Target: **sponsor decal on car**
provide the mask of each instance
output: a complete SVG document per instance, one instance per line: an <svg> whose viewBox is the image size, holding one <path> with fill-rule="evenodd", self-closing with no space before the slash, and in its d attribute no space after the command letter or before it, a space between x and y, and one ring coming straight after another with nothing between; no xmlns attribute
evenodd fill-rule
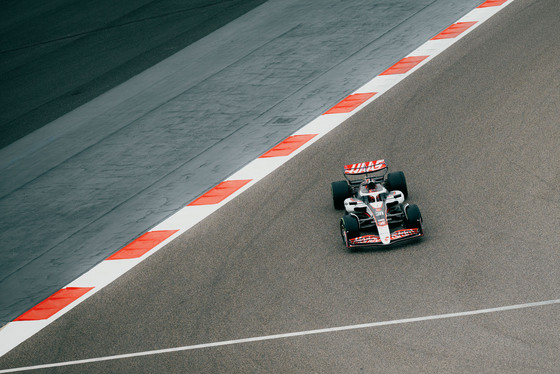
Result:
<svg viewBox="0 0 560 374"><path fill-rule="evenodd" d="M370 244L375 244L383 242L380 237L376 235L366 235L355 238L349 240L349 245ZM404 229L396 231L391 234L391 241L396 240L419 234L419 228L411 228L409 229Z"/></svg>
<svg viewBox="0 0 560 374"><path fill-rule="evenodd" d="M417 228L410 228L412 229L407 229L399 230L395 232L391 235L391 239L394 240L410 236L415 235L419 233L419 229Z"/></svg>
<svg viewBox="0 0 560 374"><path fill-rule="evenodd" d="M361 174L381 170L387 168L386 161L382 159L378 160L360 163L347 165L344 166L344 174Z"/></svg>

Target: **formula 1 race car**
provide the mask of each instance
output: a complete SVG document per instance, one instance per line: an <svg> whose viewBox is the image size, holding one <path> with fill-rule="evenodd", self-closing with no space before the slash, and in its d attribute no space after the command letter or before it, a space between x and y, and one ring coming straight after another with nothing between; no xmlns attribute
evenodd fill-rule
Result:
<svg viewBox="0 0 560 374"><path fill-rule="evenodd" d="M400 241L416 238L423 237L422 218L418 206L403 202L408 196L406 181L403 171L388 173L388 167L384 159L354 164L344 166L343 171L346 180L331 183L333 201L335 209L345 210L345 215L341 218L340 225L341 236L347 248L368 247L378 245L386 245Z"/></svg>

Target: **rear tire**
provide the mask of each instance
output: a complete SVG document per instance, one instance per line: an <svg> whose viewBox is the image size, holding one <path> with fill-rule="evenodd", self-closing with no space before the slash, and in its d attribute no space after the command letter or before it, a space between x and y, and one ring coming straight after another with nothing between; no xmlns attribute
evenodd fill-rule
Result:
<svg viewBox="0 0 560 374"><path fill-rule="evenodd" d="M401 171L396 171L398 172L393 172L388 174L387 177L387 186L389 190L398 190L402 192L405 198L405 200L408 196L408 192L406 180L404 173Z"/></svg>
<svg viewBox="0 0 560 374"><path fill-rule="evenodd" d="M357 219L353 216L349 215L344 215L341 219L340 227L343 243L347 246L349 240L360 236L359 227L359 223Z"/></svg>
<svg viewBox="0 0 560 374"><path fill-rule="evenodd" d="M344 200L351 196L351 191L350 187L346 181L331 182L331 188L334 207L335 209L340 210L344 209Z"/></svg>
<svg viewBox="0 0 560 374"><path fill-rule="evenodd" d="M407 208L406 212L408 225L410 228L420 228L421 226L422 217L419 209L417 205L413 204L412 204L407 207Z"/></svg>

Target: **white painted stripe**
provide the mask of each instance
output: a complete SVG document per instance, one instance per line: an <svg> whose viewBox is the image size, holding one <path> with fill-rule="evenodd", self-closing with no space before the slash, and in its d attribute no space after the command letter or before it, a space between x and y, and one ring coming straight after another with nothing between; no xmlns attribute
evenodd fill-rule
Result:
<svg viewBox="0 0 560 374"><path fill-rule="evenodd" d="M182 351L186 351L256 342L282 339L346 331L372 328L384 326L405 324L419 322L471 316L531 308L560 304L560 299L551 300L483 309L469 311L417 317L344 326L295 332L264 336L223 341L155 350L125 354L62 362L40 365L15 368L0 370L0 374L67 366L78 365L146 356L164 354Z"/></svg>
<svg viewBox="0 0 560 374"><path fill-rule="evenodd" d="M95 287L102 288L113 281L132 268L142 261L140 258L135 258L131 259L127 259L107 261L102 262L66 286L67 287L92 287L92 285Z"/></svg>
<svg viewBox="0 0 560 374"><path fill-rule="evenodd" d="M48 320L38 320L36 321L21 321L11 322L5 325L0 331L0 357L29 338L34 335L52 322Z"/></svg>
<svg viewBox="0 0 560 374"><path fill-rule="evenodd" d="M9 323L0 330L0 357L84 300L91 296L100 289L116 279L137 264L154 253L246 190L308 147L352 116L445 50L505 7L515 0L510 0L500 6L485 8L475 8L456 22L464 22L477 21L475 25L454 38L441 40L429 40L405 57L429 55L426 59L405 74L378 76L368 82L353 93L377 92L378 93L350 113L321 115L291 135L310 134L319 134L288 156L254 160L225 180L246 179L252 179L249 183L218 204L199 206L187 206L157 225L149 231L162 230L179 230L178 232L138 259L126 263L118 260L122 267L109 267L102 263L93 268L81 277L67 286L96 287L92 291L57 313L46 321L34 324L34 328L30 329L28 323L19 321Z"/></svg>

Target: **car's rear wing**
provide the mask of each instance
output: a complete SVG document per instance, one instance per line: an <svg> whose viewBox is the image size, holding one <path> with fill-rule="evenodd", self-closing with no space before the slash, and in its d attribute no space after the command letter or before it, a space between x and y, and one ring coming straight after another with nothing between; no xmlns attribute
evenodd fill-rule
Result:
<svg viewBox="0 0 560 374"><path fill-rule="evenodd" d="M381 159L382 160L378 160L353 164L347 165L344 166L344 174L356 175L369 173L378 171L389 168L386 163L385 160Z"/></svg>
<svg viewBox="0 0 560 374"><path fill-rule="evenodd" d="M355 183L360 180L363 179L362 175L365 175L366 178L373 178L382 180L384 175L388 172L388 167L384 159L380 159L382 160L377 160L347 165L346 164L343 168L344 177L352 183Z"/></svg>

